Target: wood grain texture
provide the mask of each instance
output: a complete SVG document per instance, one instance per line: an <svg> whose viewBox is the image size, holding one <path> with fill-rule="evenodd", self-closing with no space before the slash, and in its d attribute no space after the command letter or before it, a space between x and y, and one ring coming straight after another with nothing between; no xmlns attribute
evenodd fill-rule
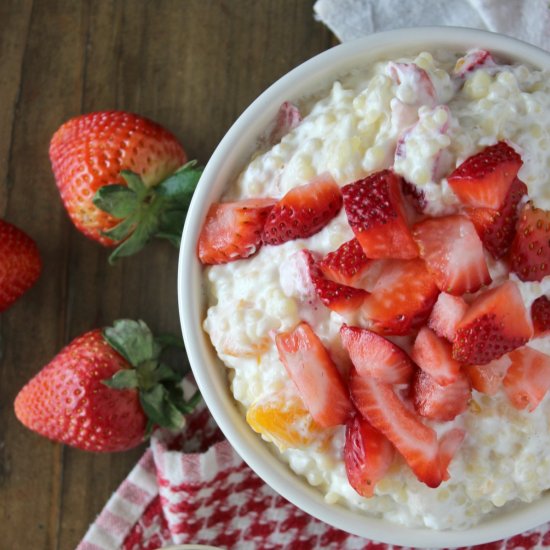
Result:
<svg viewBox="0 0 550 550"><path fill-rule="evenodd" d="M37 241L45 267L37 285L0 318L0 529L3 549L73 549L97 513L143 452L143 447L127 453L108 455L89 454L52 443L25 430L14 417L12 403L19 389L64 345L80 333L122 317L142 318L155 330L179 333L176 297L177 251L161 241L150 244L145 252L111 267L107 263L108 251L82 236L70 223L59 200L48 161L48 141L57 127L70 117L88 111L113 108L134 111L159 121L179 137L190 155L205 163L225 132L243 110L260 92L293 67L335 43L329 32L313 19L312 0L86 0L1 0L0 11L0 216L20 226Z"/></svg>

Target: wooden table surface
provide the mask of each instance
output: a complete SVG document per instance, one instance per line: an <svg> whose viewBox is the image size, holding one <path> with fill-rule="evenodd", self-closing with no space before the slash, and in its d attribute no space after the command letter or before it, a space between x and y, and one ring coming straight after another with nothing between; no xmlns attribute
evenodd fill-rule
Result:
<svg viewBox="0 0 550 550"><path fill-rule="evenodd" d="M176 297L177 250L164 242L154 242L143 252L112 267L107 264L108 250L82 236L71 224L63 208L55 186L48 159L48 140L60 124L76 114L103 109L121 109L137 112L160 122L179 137L191 157L205 164L219 140L242 111L262 91L292 67L335 44L334 37L313 18L312 0L0 0L0 217L18 225L37 241L45 265L38 284L10 309L0 315L0 547L4 549L74 549L91 522L143 452L144 446L127 453L106 455L87 453L47 441L23 428L13 414L13 401L20 388L70 340L86 331L122 317L143 318L155 331L179 331Z"/></svg>

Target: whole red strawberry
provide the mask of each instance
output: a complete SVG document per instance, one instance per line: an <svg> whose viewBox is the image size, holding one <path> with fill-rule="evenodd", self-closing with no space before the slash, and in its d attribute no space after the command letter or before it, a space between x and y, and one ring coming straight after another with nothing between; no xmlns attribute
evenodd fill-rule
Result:
<svg viewBox="0 0 550 550"><path fill-rule="evenodd" d="M183 414L190 411L198 398L198 394L188 402L184 401L178 383L183 377L158 360L164 345L154 338L150 331L142 321L120 320L112 328L92 330L72 341L21 390L15 400L15 414L25 426L48 438L85 450L99 452L122 451L136 446L143 441L153 424L177 429L183 425Z"/></svg>
<svg viewBox="0 0 550 550"><path fill-rule="evenodd" d="M184 164L187 159L185 151L174 135L156 123L138 115L121 111L105 111L81 115L66 122L56 131L51 140L49 154L57 186L66 209L75 226L88 237L106 246L114 246L123 242L110 259L132 254L142 248L152 236L161 236L178 245L188 204L201 172L193 167L195 163Z"/></svg>
<svg viewBox="0 0 550 550"><path fill-rule="evenodd" d="M31 238L15 226L3 220L0 220L0 312L5 310L34 285L41 272L42 264L37 246Z"/></svg>

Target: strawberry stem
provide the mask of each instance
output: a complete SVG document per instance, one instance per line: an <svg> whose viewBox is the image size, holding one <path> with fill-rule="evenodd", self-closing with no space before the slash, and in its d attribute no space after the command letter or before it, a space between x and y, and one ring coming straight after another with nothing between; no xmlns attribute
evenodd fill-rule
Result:
<svg viewBox="0 0 550 550"><path fill-rule="evenodd" d="M174 347L185 350L182 340L171 335L162 335L156 339L145 322L124 319L115 321L113 326L103 329L103 335L108 344L124 357L131 367L120 370L111 378L102 382L112 389L136 389L139 393L140 403L149 420L148 433L156 426L177 430L181 429L185 422L184 415L190 413L201 399L198 390L186 401L180 384L189 369L173 368L160 360L161 353L169 347Z"/></svg>
<svg viewBox="0 0 550 550"><path fill-rule="evenodd" d="M154 237L168 239L175 247L179 247L185 218L192 196L203 170L195 161L190 161L154 187L147 187L138 174L125 170L120 173L126 184L112 184L101 187L94 196L93 201L94 205L121 221L116 225L102 233L118 245L109 257L109 261L112 265L118 258L132 255L140 250Z"/></svg>

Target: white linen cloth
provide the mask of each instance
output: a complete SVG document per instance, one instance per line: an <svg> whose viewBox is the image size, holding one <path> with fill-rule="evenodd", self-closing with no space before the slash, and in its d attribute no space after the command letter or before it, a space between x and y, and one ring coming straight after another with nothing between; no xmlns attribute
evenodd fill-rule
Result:
<svg viewBox="0 0 550 550"><path fill-rule="evenodd" d="M362 37L374 32L398 28L441 25L446 26L458 26L484 29L509 35L550 51L550 0L317 0L314 6L315 17L328 26L342 42Z"/></svg>

